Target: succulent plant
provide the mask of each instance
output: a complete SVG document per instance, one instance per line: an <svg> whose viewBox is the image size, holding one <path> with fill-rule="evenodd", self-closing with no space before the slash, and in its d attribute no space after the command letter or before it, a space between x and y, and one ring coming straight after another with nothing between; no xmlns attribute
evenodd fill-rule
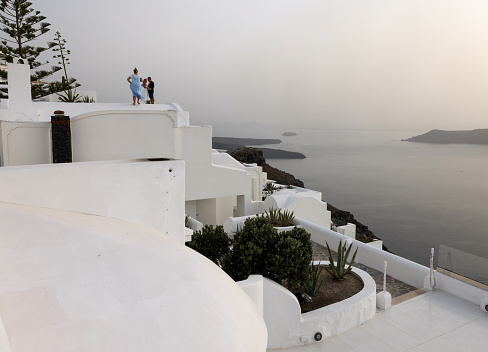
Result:
<svg viewBox="0 0 488 352"><path fill-rule="evenodd" d="M346 270L347 261L348 257L352 248L352 242L346 250L347 243L342 244L342 240L341 240L338 247L337 254L337 263L335 264L333 259L332 252L327 242L326 243L329 254L329 267L325 268L330 275L334 278L338 280L344 280L347 275L349 274L352 269L352 265L354 262L358 249L357 247L347 269Z"/></svg>

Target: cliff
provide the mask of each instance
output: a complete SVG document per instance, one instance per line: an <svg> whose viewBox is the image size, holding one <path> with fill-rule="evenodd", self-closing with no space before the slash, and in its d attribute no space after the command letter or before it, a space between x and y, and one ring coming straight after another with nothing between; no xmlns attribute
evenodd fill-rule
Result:
<svg viewBox="0 0 488 352"><path fill-rule="evenodd" d="M488 145L488 129L481 129L462 131L447 131L434 129L424 134L406 139L401 141L416 142L426 143L441 144L481 144Z"/></svg>
<svg viewBox="0 0 488 352"><path fill-rule="evenodd" d="M264 172L267 172L269 179L274 180L279 184L288 185L292 185L300 187L304 187L304 183L290 174L275 168L266 163L266 160L261 149L249 147L245 147L234 151L231 155L237 160L246 163L256 163L257 165L262 167ZM340 226L349 223L354 223L356 226L357 239L363 242L369 242L374 239L378 239L373 232L369 230L367 226L357 221L352 213L337 208L330 204L328 204L328 209L331 213L332 221ZM383 250L388 250L384 245Z"/></svg>
<svg viewBox="0 0 488 352"><path fill-rule="evenodd" d="M225 150L229 153L231 153L238 149L247 147L250 145L256 146L261 145L278 144L282 142L281 140L277 139L264 139L244 138L222 137L212 137L212 147L215 149L220 149ZM287 151L279 149L265 148L259 148L262 150L264 157L271 159L303 159L307 157L304 154L296 152Z"/></svg>
<svg viewBox="0 0 488 352"><path fill-rule="evenodd" d="M266 163L265 156L263 155L263 151L257 148L249 147L244 147L236 150L231 153L231 156L237 160L246 163L255 163L263 168L263 171L267 173L269 179L274 180L281 184L286 185L292 185L300 187L304 187L303 182L292 175L281 170L275 168Z"/></svg>

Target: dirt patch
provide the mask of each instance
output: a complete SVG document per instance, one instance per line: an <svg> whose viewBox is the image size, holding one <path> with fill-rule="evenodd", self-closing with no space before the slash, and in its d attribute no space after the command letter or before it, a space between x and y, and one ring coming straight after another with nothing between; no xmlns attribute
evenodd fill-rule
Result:
<svg viewBox="0 0 488 352"><path fill-rule="evenodd" d="M304 313L321 308L328 305L344 300L360 292L364 286L363 282L355 273L351 273L342 281L333 279L330 274L329 275L324 268L321 272L320 278L323 282L318 294L314 297L312 302L308 303L304 303L300 304L302 313ZM304 288L293 289L292 292L297 292L304 291Z"/></svg>

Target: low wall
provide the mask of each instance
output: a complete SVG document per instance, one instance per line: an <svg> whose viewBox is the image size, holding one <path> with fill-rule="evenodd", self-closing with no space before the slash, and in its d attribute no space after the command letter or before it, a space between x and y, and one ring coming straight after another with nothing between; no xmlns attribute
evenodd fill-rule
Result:
<svg viewBox="0 0 488 352"><path fill-rule="evenodd" d="M364 287L359 293L347 299L325 307L307 313L301 314L300 306L295 296L284 287L268 279L264 279L264 317L268 331L268 350L277 350L319 343L327 338L341 334L373 318L376 311L376 284L369 274L357 268L353 268L353 272L357 274L363 281ZM322 335L321 341L316 341L314 336L317 332Z"/></svg>
<svg viewBox="0 0 488 352"><path fill-rule="evenodd" d="M264 299L263 295L264 289L263 290L264 280L263 276L259 275L251 275L245 280L237 282L237 283L246 293L256 305L259 312L263 315L263 299Z"/></svg>
<svg viewBox="0 0 488 352"><path fill-rule="evenodd" d="M127 160L107 162L93 162L1 167L0 172L0 202L42 207L63 210L108 217L147 225L166 233L183 245L185 239L184 226L184 161L167 161Z"/></svg>
<svg viewBox="0 0 488 352"><path fill-rule="evenodd" d="M482 300L488 298L488 292L482 289L469 284L444 274L440 273L436 271L435 275L436 279L436 288L473 303L479 305L481 304ZM427 275L424 279L424 284L425 288L430 290L430 275Z"/></svg>
<svg viewBox="0 0 488 352"><path fill-rule="evenodd" d="M361 242L335 232L313 224L295 217L294 223L302 225L305 230L311 234L311 240L325 247L327 242L333 251L338 248L339 242L347 240L353 243L353 251L357 248L359 248L355 261L382 272L384 269L384 261L388 262L388 275L415 287L420 288L424 288L424 277L429 274L429 268L414 262L385 251L373 247Z"/></svg>

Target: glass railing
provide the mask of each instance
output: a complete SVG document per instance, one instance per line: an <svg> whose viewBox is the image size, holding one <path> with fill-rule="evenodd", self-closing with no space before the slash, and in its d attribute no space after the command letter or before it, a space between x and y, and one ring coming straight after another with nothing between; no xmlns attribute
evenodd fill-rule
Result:
<svg viewBox="0 0 488 352"><path fill-rule="evenodd" d="M463 251L448 247L444 245L439 245L439 253L437 271L474 285L483 289L488 290L488 259L477 256Z"/></svg>

